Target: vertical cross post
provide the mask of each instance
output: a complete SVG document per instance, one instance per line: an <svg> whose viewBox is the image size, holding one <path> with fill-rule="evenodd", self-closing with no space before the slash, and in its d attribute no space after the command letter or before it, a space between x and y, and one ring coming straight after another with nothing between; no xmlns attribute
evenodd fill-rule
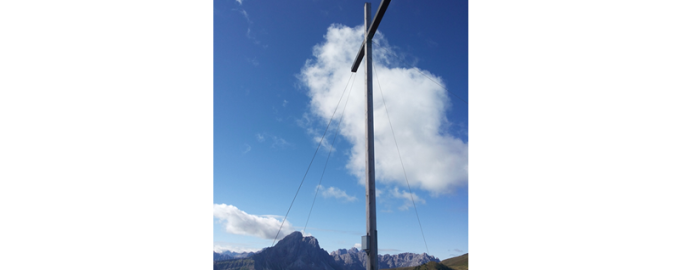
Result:
<svg viewBox="0 0 680 270"><path fill-rule="evenodd" d="M378 248L376 218L375 180L374 139L373 108L372 61L372 39L366 38L364 43L365 59L365 65L366 103L366 195L366 219L367 217L366 229L369 246L367 251L368 255L368 259L366 267L367 270L379 270L378 253ZM364 6L365 16L365 38L369 35L371 19L371 4L366 2Z"/></svg>
<svg viewBox="0 0 680 270"><path fill-rule="evenodd" d="M373 108L372 59L372 39L391 0L382 0L379 6L373 21L371 21L371 4L366 2L364 6L365 18L365 33L364 40L360 49L351 68L351 72L356 72L362 60L366 55L365 60L366 76L365 80L366 88L366 219L366 227L367 235L362 240L362 246L367 246L366 250L368 257L366 265L367 270L379 270L376 215L375 180L374 138Z"/></svg>

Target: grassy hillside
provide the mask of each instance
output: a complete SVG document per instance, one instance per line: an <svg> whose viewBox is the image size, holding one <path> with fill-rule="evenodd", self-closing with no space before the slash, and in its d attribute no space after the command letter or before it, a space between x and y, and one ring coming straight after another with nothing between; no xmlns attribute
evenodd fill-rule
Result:
<svg viewBox="0 0 680 270"><path fill-rule="evenodd" d="M403 267L387 269L388 270L451 270L449 269L458 270L468 270L468 253L460 256L454 257L444 260L439 263L431 262L418 266L414 267Z"/></svg>
<svg viewBox="0 0 680 270"><path fill-rule="evenodd" d="M214 270L254 270L255 268L254 266L255 264L252 258L246 258L245 259L241 259L221 261L214 262Z"/></svg>
<svg viewBox="0 0 680 270"><path fill-rule="evenodd" d="M468 255L466 252L466 254L456 257L451 258L441 261L441 264L445 265L453 269L460 270L468 270Z"/></svg>

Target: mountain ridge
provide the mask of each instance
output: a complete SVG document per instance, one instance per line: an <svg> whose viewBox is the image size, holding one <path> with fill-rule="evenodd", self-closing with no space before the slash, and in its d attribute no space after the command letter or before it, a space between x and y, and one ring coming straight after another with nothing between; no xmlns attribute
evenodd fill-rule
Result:
<svg viewBox="0 0 680 270"><path fill-rule="evenodd" d="M367 257L365 252L354 247L349 249L339 249L330 253L320 247L318 240L312 236L303 236L301 232L296 231L282 238L275 246L266 248L256 252L249 252L238 253L229 251L220 253L214 252L214 270L233 270L240 269L255 270L286 269L295 270L299 269L322 270L364 270ZM402 253L394 255L387 254L379 256L379 265L380 269L421 265L431 261L440 262L439 258L426 254ZM220 258L225 258L230 255L232 259L216 260ZM236 255L246 257L232 258Z"/></svg>
<svg viewBox="0 0 680 270"><path fill-rule="evenodd" d="M214 252L214 260L212 261L218 261L234 259L246 258L250 257L259 252L260 251L254 252L237 252L226 250L220 253Z"/></svg>
<svg viewBox="0 0 680 270"><path fill-rule="evenodd" d="M437 258L425 253L420 254L410 253L402 253L394 255L386 254L382 255L378 254L379 268L383 269L388 268L404 267L417 266L432 261L439 263L441 261ZM365 252L354 247L348 250L341 249L331 252L331 256L339 263L344 265L344 269L349 270L360 270L365 269L365 264L367 260L367 256Z"/></svg>

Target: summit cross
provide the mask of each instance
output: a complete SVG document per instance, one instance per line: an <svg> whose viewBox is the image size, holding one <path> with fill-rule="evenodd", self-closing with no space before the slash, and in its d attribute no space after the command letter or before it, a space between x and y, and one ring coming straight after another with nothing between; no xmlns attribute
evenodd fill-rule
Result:
<svg viewBox="0 0 680 270"><path fill-rule="evenodd" d="M382 0L373 21L371 23L371 4L366 2L364 6L365 20L365 33L363 42L351 68L351 72L356 72L365 55L366 89L366 215L367 219L366 228L367 235L362 238L362 249L367 252L368 258L366 265L367 270L379 270L376 216L375 175L374 142L373 103L372 70L372 39L391 0Z"/></svg>

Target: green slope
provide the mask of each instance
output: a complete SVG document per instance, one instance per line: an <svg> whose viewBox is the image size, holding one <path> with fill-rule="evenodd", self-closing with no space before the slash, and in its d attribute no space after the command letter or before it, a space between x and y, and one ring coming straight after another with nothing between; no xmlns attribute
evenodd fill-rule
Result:
<svg viewBox="0 0 680 270"><path fill-rule="evenodd" d="M460 256L454 257L444 260L439 263L431 262L418 266L414 267L403 267L387 269L388 270L451 270L449 269L458 270L468 270L468 253Z"/></svg>
<svg viewBox="0 0 680 270"><path fill-rule="evenodd" d="M254 270L255 268L255 264L253 259L251 258L243 258L245 259L240 259L221 261L214 262L214 270Z"/></svg>
<svg viewBox="0 0 680 270"><path fill-rule="evenodd" d="M465 254L457 257L450 258L442 261L441 260L441 264L445 265L453 269L458 270L468 270L468 253Z"/></svg>

